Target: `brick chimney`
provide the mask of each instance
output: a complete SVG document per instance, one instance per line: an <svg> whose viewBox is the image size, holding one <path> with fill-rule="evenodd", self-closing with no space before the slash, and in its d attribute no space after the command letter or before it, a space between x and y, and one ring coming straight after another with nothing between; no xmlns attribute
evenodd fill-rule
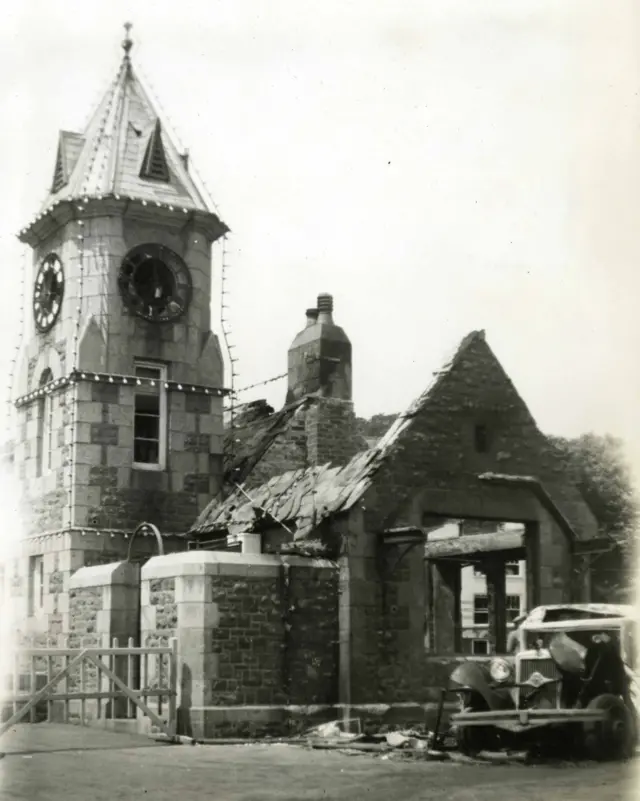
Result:
<svg viewBox="0 0 640 801"><path fill-rule="evenodd" d="M286 402L290 403L310 395L315 399L307 411L305 423L308 460L310 464L344 464L363 447L356 432L356 423L352 400L352 351L350 341L343 329L333 321L333 297L328 294L320 294L317 299L317 306L306 311L306 325L295 338L288 352L288 385Z"/></svg>

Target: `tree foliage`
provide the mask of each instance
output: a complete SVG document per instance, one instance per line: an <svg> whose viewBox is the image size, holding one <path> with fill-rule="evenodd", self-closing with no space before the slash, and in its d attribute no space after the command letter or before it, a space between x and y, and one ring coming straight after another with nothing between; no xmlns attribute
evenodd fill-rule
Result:
<svg viewBox="0 0 640 801"><path fill-rule="evenodd" d="M630 543L638 520L637 504L630 469L625 456L623 442L612 435L599 435L588 433L573 439L554 437L552 441L565 457L569 468L581 492L595 515L601 534L605 536L612 536L624 543Z"/></svg>
<svg viewBox="0 0 640 801"><path fill-rule="evenodd" d="M368 439L377 439L383 436L395 420L397 416L396 414L383 414L379 413L374 415L369 419L361 418L357 418L358 432L364 437Z"/></svg>

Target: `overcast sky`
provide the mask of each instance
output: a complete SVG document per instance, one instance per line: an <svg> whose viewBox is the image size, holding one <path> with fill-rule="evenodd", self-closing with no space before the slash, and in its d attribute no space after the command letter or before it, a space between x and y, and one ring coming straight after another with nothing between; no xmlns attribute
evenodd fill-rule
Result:
<svg viewBox="0 0 640 801"><path fill-rule="evenodd" d="M116 74L125 20L133 21L133 62L150 85L233 233L229 250L230 313L241 387L285 372L287 349L319 291L335 295L335 320L346 329L354 347L354 398L358 415L400 411L422 390L453 345L470 330L481 327L544 431L572 436L588 430L623 435L640 475L640 446L637 423L640 400L640 234L640 11L637 0L472 0L386 1L380 0L255 0L152 2L24 0L4 8L0 41L1 173L0 214L3 340L0 368L7 373L18 321L19 279L23 250L13 237L40 206L52 178L58 129L80 129ZM277 407L285 400L283 380L241 398L267 397Z"/></svg>

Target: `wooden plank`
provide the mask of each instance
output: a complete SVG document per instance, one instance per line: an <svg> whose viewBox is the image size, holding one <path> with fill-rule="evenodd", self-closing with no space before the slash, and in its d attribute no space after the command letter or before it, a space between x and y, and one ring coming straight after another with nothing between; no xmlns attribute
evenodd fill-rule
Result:
<svg viewBox="0 0 640 801"><path fill-rule="evenodd" d="M169 730L168 732L169 736L175 736L177 731L177 697L178 675L178 651L177 638L171 638L170 643L172 651L169 661L169 689L170 693L168 703Z"/></svg>
<svg viewBox="0 0 640 801"><path fill-rule="evenodd" d="M30 694L37 692L36 663L36 658L31 656L29 667L30 673L29 684ZM36 707L32 706L30 710L30 723L36 723Z"/></svg>
<svg viewBox="0 0 640 801"><path fill-rule="evenodd" d="M47 682L51 681L52 675L52 658L49 656L47 659ZM53 704L51 700L48 700L47 705L47 713L48 721L51 722L53 717Z"/></svg>
<svg viewBox="0 0 640 801"><path fill-rule="evenodd" d="M68 692L69 689L68 684L68 678L69 656L65 655L63 659L65 667L67 671L64 676L63 680L64 684L64 691ZM63 722L68 724L69 720L69 701L64 702ZM69 636L66 639L66 644L68 647L69 641Z"/></svg>
<svg viewBox="0 0 640 801"><path fill-rule="evenodd" d="M32 649L21 649L19 652L28 657L32 655L36 657L54 657L74 656L80 651L99 656L113 654L116 656L139 655L145 653L152 654L162 654L167 655L171 654L171 648L164 646L162 647L134 648L120 647L116 649L110 648L60 648L48 649L44 648Z"/></svg>
<svg viewBox="0 0 640 801"><path fill-rule="evenodd" d="M50 689L55 686L68 675L68 672L85 657L84 651L81 651L60 671L42 689L38 691L26 702L25 706L20 709L10 717L7 721L0 725L0 736L14 725L25 717L41 700L45 698Z"/></svg>
<svg viewBox="0 0 640 801"><path fill-rule="evenodd" d="M153 712L137 695L134 691L130 690L122 680L110 670L108 666L100 659L93 654L89 653L84 656L93 663L96 667L107 675L142 711L150 720L168 736L170 736L170 727Z"/></svg>
<svg viewBox="0 0 640 801"><path fill-rule="evenodd" d="M131 655L127 655L127 683L132 690L135 690L134 686L134 657ZM130 698L127 703L127 717L132 719L135 715L135 707ZM131 636L128 640L128 648L134 648L134 640Z"/></svg>
<svg viewBox="0 0 640 801"><path fill-rule="evenodd" d="M86 701L85 697L86 693L86 662L84 659L81 664L81 677L80 686L81 688L80 693L82 697L81 700L81 725L84 726L86 721Z"/></svg>
<svg viewBox="0 0 640 801"><path fill-rule="evenodd" d="M46 701L54 701L91 700L129 697L122 691L115 689L112 691L72 691L64 693L55 693L47 694ZM8 703L26 703L32 696L28 694L23 695L9 696L3 697L3 702ZM146 696L151 697L170 696L171 690L167 687L151 690L145 692ZM133 694L141 698L143 697L142 692L138 690L132 690Z"/></svg>

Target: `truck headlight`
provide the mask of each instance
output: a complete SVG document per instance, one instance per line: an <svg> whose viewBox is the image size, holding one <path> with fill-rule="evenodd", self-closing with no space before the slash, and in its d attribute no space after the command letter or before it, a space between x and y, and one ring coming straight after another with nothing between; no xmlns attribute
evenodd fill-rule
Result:
<svg viewBox="0 0 640 801"><path fill-rule="evenodd" d="M489 667L491 678L496 682L504 682L508 680L512 673L512 668L509 662L502 658L494 658L491 662Z"/></svg>

